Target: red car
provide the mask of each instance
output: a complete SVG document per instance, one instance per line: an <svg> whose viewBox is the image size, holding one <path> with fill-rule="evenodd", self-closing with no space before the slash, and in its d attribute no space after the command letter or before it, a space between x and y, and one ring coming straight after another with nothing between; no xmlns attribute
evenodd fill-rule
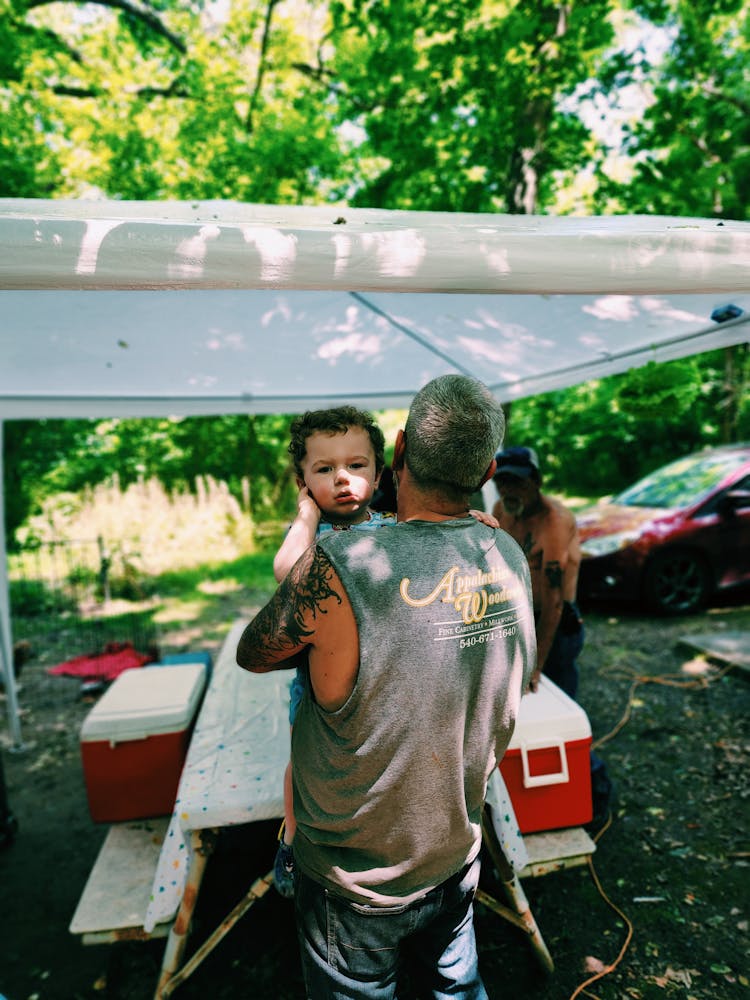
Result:
<svg viewBox="0 0 750 1000"><path fill-rule="evenodd" d="M690 613L698 609L717 591L750 582L750 444L738 444L709 449L687 456L662 467L620 494L583 511L577 518L583 556L578 591L580 598L612 598L644 601L649 608L664 614Z"/></svg>

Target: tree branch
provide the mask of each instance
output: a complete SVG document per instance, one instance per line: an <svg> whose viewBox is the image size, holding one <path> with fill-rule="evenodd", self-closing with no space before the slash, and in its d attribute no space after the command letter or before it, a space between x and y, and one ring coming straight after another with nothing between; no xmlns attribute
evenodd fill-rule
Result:
<svg viewBox="0 0 750 1000"><path fill-rule="evenodd" d="M263 32L261 43L257 74L254 88L250 98L249 107L245 123L246 132L252 133L254 129L254 119L258 104L263 80L267 66L267 52L269 43L274 9L281 0L269 0L266 10Z"/></svg>
<svg viewBox="0 0 750 1000"><path fill-rule="evenodd" d="M102 6L120 10L143 22L157 34L167 41L183 55L187 53L187 47L181 38L173 33L160 19L155 12L148 7L136 2L136 0L90 0L92 2ZM28 10L47 5L58 0L28 0ZM77 2L77 0L63 0L63 2Z"/></svg>
<svg viewBox="0 0 750 1000"><path fill-rule="evenodd" d="M50 89L54 95L66 97L72 97L78 99L99 99L102 95L102 91L96 88L91 88L87 89L63 84L53 84Z"/></svg>
<svg viewBox="0 0 750 1000"><path fill-rule="evenodd" d="M742 100L735 95L725 93L716 89L710 84L705 84L701 88L705 96L725 102L733 106L743 113L746 117L750 118L750 103Z"/></svg>
<svg viewBox="0 0 750 1000"><path fill-rule="evenodd" d="M148 101L161 97L168 98L172 97L191 98L190 92L184 88L182 81L178 78L166 87L147 86L126 90L127 95L139 99ZM98 99L104 96L111 96L111 92L105 89L93 87L87 88L60 83L51 85L52 92L59 96L72 97L78 99Z"/></svg>
<svg viewBox="0 0 750 1000"><path fill-rule="evenodd" d="M358 112L372 112L377 108L384 106L383 102L366 103L348 91L341 85L334 82L330 73L321 66L316 67L303 63L292 63L291 67L319 84L331 93L336 95L345 97Z"/></svg>
<svg viewBox="0 0 750 1000"><path fill-rule="evenodd" d="M72 60L82 66L83 60L81 54L50 28L33 26L25 23L14 20L13 24L15 29L20 33L28 37L35 36L44 38L52 47L64 53Z"/></svg>
<svg viewBox="0 0 750 1000"><path fill-rule="evenodd" d="M137 98L147 100L151 100L160 97L168 98L175 97L186 99L193 99L191 92L185 87L180 79L175 79L168 87L162 87L146 86L135 89L134 93Z"/></svg>

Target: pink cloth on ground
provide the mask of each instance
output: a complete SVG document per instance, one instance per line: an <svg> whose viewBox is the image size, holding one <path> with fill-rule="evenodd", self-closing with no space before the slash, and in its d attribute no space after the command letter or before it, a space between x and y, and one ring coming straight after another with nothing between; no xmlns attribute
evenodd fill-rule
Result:
<svg viewBox="0 0 750 1000"><path fill-rule="evenodd" d="M136 651L130 644L118 643L112 643L100 654L78 656L48 669L49 675L61 675L91 679L113 680L127 669L141 667L149 661L149 657Z"/></svg>

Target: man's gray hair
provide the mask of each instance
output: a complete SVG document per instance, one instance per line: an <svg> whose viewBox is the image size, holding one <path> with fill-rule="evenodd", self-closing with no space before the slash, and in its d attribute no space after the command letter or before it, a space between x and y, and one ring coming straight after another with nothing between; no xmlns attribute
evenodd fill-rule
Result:
<svg viewBox="0 0 750 1000"><path fill-rule="evenodd" d="M502 408L486 386L478 380L464 375L444 375L430 381L414 397L405 426L405 461L416 482L424 489L448 490L451 494L467 496L479 488L482 479L502 442L505 428L505 420Z"/></svg>

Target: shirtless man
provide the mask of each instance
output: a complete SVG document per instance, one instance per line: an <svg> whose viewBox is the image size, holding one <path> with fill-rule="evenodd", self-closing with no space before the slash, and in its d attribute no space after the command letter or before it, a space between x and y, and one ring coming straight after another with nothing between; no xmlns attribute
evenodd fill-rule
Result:
<svg viewBox="0 0 750 1000"><path fill-rule="evenodd" d="M501 525L518 543L526 555L531 573L537 640L537 666L532 676L530 687L535 692L542 671L574 700L577 692L578 670L575 661L583 646L584 633L582 621L575 602L581 554L575 518L562 504L541 492L541 478L537 456L533 449L525 447L509 447L496 454L497 469L494 478L499 497L492 512Z"/></svg>

